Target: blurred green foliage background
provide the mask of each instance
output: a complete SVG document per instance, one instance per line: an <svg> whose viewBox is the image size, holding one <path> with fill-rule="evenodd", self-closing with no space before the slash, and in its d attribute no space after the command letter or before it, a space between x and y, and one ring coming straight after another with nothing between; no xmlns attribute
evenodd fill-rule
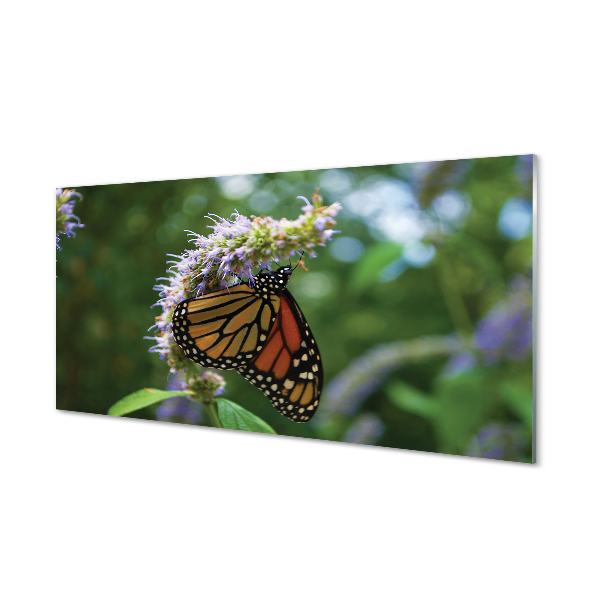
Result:
<svg viewBox="0 0 600 600"><path fill-rule="evenodd" d="M103 414L117 400L142 387L166 388L168 366L147 349L154 344L144 338L160 309L150 307L159 299L153 288L156 278L165 276L167 254L180 254L189 244L185 230L208 235L209 213L228 217L235 209L242 214L297 218L302 205L297 195L309 197L318 187L327 205L338 200L344 207L337 219L340 234L313 259L306 260L309 273L296 270L289 286L310 324L322 354L326 388L318 415L308 424L295 424L277 413L261 393L233 371L221 372L227 382L226 396L261 417L280 434L532 462L532 334L531 330L532 224L532 156L506 157L155 182L77 187L83 198L73 209L85 225L73 238L63 238L57 256L57 408ZM198 404L190 414L183 405L163 419L206 423ZM157 419L156 408L149 408L132 415L144 419Z"/></svg>

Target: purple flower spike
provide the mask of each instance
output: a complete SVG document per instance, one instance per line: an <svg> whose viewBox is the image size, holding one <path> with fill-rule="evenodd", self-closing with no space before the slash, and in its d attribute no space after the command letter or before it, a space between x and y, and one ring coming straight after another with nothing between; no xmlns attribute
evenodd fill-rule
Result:
<svg viewBox="0 0 600 600"><path fill-rule="evenodd" d="M254 269L270 268L273 261L281 262L303 254L314 256L313 247L325 245L337 231L331 229L335 224L334 218L342 208L338 202L326 207L321 196L314 194L312 203L305 198L301 198L305 203L302 214L294 220L283 219L277 220L267 216L249 218L236 212L228 220L211 214L213 234L206 236L188 232L195 246L169 262L167 283L158 284L155 288L159 293L158 303L163 313L156 319L154 340L156 344L149 350L159 354L160 358L167 361L173 374L186 368L189 362L173 338L171 324L174 307L182 300L193 298L238 284L244 276L249 286L254 286Z"/></svg>
<svg viewBox="0 0 600 600"><path fill-rule="evenodd" d="M519 276L512 281L508 295L496 304L484 318L478 324L475 335L485 363L490 364L502 359L510 361L524 361L531 355L532 343L532 304L531 281L523 276Z"/></svg>
<svg viewBox="0 0 600 600"><path fill-rule="evenodd" d="M466 456L479 457L500 460L505 460L519 462L525 462L524 452L528 444L526 437L523 430L519 425L511 424L502 424L490 423L482 428L471 441L465 453Z"/></svg>
<svg viewBox="0 0 600 600"><path fill-rule="evenodd" d="M82 198L81 194L72 190L56 188L56 206L57 210L56 233L56 248L60 249L59 243L61 234L66 234L67 238L75 236L75 229L84 227L80 220L73 212L75 206L76 200Z"/></svg>

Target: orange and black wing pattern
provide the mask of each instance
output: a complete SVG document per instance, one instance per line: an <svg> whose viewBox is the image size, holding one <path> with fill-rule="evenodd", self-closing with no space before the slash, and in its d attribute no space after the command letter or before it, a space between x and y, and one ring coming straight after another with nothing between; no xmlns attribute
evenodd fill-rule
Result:
<svg viewBox="0 0 600 600"><path fill-rule="evenodd" d="M244 284L236 286L197 298L180 302L175 309L173 316L173 334L177 344L181 347L187 357L203 366L221 369L238 369L257 356L263 348L279 313L280 299L276 293L263 293Z"/></svg>
<svg viewBox="0 0 600 600"><path fill-rule="evenodd" d="M319 403L323 382L323 373L319 350L304 316L286 286L292 271L291 267L283 266L273 273L262 272L257 275L254 289L244 283L194 299L181 301L176 307L173 316L173 336L188 358L205 367L236 370L262 391L281 414L296 422L306 422L313 416Z"/></svg>
<svg viewBox="0 0 600 600"><path fill-rule="evenodd" d="M262 350L252 359L237 369L247 380L262 391L281 414L294 421L306 422L313 416L319 403L323 382L323 372L319 350L305 318L293 297L287 290L282 290L278 315Z"/></svg>

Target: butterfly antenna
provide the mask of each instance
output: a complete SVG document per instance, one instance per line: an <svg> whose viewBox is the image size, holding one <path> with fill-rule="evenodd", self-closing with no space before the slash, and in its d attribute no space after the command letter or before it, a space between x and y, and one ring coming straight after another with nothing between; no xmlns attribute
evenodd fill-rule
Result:
<svg viewBox="0 0 600 600"><path fill-rule="evenodd" d="M306 271L308 270L305 266L303 261L304 251L303 251L300 258L297 263L295 267L291 270L295 270L298 266L301 266L302 269ZM290 264L291 266L291 262L290 260Z"/></svg>

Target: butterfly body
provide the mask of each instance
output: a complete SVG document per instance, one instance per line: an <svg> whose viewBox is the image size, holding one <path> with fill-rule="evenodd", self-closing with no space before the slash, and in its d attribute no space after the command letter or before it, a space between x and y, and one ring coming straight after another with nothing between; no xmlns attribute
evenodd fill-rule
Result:
<svg viewBox="0 0 600 600"><path fill-rule="evenodd" d="M306 422L312 417L319 403L323 380L323 373L319 350L307 322L293 297L286 287L292 272L291 266L284 266L274 272L262 272L258 274L253 289L246 282L196 299L182 301L177 305L173 317L173 331L175 339L188 358L203 366L224 369L235 369L251 383L262 391L281 414L297 422Z"/></svg>

